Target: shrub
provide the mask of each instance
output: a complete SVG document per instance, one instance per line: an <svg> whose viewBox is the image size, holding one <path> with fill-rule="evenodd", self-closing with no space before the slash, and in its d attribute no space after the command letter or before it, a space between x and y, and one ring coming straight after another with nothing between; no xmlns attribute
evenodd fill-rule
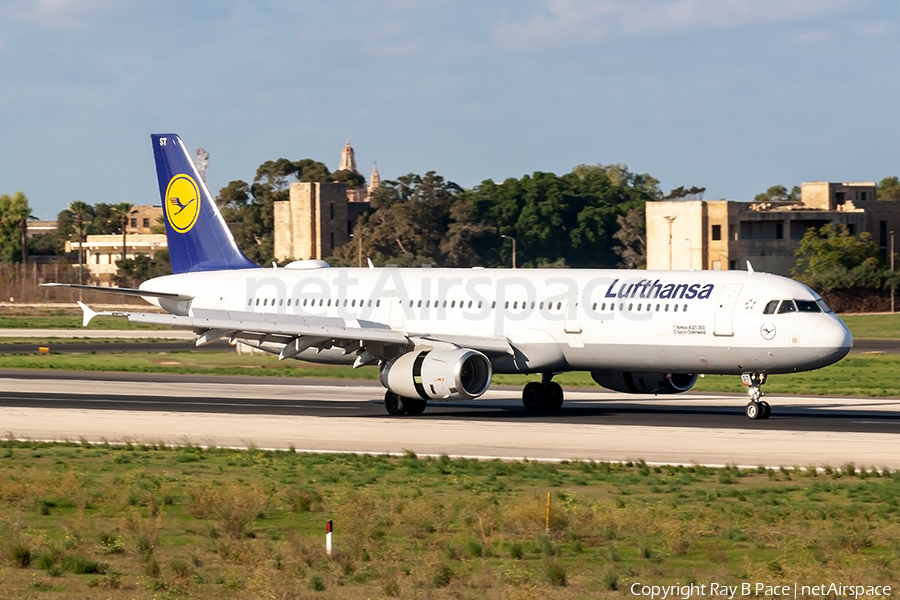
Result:
<svg viewBox="0 0 900 600"><path fill-rule="evenodd" d="M31 550L24 544L20 542L14 545L11 552L14 564L21 568L27 568L31 564L33 557Z"/></svg>
<svg viewBox="0 0 900 600"><path fill-rule="evenodd" d="M545 562L545 572L548 582L552 585L558 587L563 587L567 586L567 568L556 560L549 560Z"/></svg>
<svg viewBox="0 0 900 600"><path fill-rule="evenodd" d="M446 563L441 563L437 568L432 578L432 586L438 588L446 587L451 581L453 577L452 569Z"/></svg>
<svg viewBox="0 0 900 600"><path fill-rule="evenodd" d="M324 591L326 588L324 580L320 574L314 574L310 579L309 586L311 590L318 591Z"/></svg>
<svg viewBox="0 0 900 600"><path fill-rule="evenodd" d="M62 558L60 566L63 571L69 572L75 574L104 574L107 569L105 565L79 555L68 555Z"/></svg>
<svg viewBox="0 0 900 600"><path fill-rule="evenodd" d="M524 545L519 541L514 541L510 546L509 550L511 558L518 560L523 558L525 553L524 550Z"/></svg>

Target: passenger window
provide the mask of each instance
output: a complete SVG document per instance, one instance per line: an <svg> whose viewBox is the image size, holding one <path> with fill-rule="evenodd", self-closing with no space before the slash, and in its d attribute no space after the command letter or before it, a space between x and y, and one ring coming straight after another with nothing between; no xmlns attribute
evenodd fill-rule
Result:
<svg viewBox="0 0 900 600"><path fill-rule="evenodd" d="M763 314L775 314L779 301L777 300L773 300L766 304L764 309Z"/></svg>
<svg viewBox="0 0 900 600"><path fill-rule="evenodd" d="M376 307L380 307L380 299L376 301Z"/></svg>
<svg viewBox="0 0 900 600"><path fill-rule="evenodd" d="M819 305L815 301L801 300L795 300L797 307L799 312L812 313L817 313L821 312Z"/></svg>
<svg viewBox="0 0 900 600"><path fill-rule="evenodd" d="M248 306L251 306L252 305L252 301L254 300L250 299L248 301Z"/></svg>
<svg viewBox="0 0 900 600"><path fill-rule="evenodd" d="M796 307L793 300L783 300L778 310L778 314L782 314L796 312Z"/></svg>

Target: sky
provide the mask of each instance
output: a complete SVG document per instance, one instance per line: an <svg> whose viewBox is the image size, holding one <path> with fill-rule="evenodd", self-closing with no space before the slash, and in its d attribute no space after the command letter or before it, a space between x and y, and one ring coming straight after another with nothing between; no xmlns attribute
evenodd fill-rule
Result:
<svg viewBox="0 0 900 600"><path fill-rule="evenodd" d="M900 3L888 0L297 0L0 0L0 194L26 193L37 217L52 219L72 201L149 204L159 201L149 135L154 132L177 132L188 147L203 146L211 155L206 179L213 194L233 179L251 180L264 160L314 158L336 170L344 143L352 142L360 170L367 178L375 161L383 179L432 170L466 188L541 171L562 174L579 164L618 163L658 179L664 192L678 186L706 186L706 198L748 200L772 185L798 186L802 181L874 181L900 173L900 137L897 132L900 92Z"/></svg>

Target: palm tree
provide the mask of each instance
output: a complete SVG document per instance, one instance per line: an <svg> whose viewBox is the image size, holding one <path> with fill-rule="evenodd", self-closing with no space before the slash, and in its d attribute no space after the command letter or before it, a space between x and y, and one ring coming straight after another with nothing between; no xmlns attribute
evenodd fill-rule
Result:
<svg viewBox="0 0 900 600"><path fill-rule="evenodd" d="M36 219L31 213L31 208L25 195L17 191L13 196L3 195L0 199L0 228L4 233L0 236L8 239L11 244L15 236L15 232L18 228L21 251L20 259L23 263L27 261L27 219ZM13 260L11 254L8 259Z"/></svg>
<svg viewBox="0 0 900 600"><path fill-rule="evenodd" d="M77 200L70 203L68 211L73 214L78 233L78 260L79 284L83 284L83 270L84 256L83 252L84 232L84 220L85 216L91 216L92 211L92 207L84 201Z"/></svg>
<svg viewBox="0 0 900 600"><path fill-rule="evenodd" d="M122 230L122 251L121 258L123 262L126 258L126 245L127 227L130 213L133 207L132 204L125 202L121 202L111 207L111 213L115 216L119 216L119 218Z"/></svg>

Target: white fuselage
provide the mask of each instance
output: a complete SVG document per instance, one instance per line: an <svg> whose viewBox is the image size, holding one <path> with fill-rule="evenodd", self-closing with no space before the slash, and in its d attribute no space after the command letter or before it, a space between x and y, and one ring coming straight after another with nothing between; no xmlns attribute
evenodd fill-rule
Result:
<svg viewBox="0 0 900 600"><path fill-rule="evenodd" d="M141 289L193 295L192 302L154 301L169 312L191 316L198 309L227 310L232 319L251 312L256 319L295 314L310 323L339 323L349 327L374 324L412 335L437 335L508 339L516 355L493 360L494 370L501 373L588 370L657 371L687 373L782 373L820 368L837 361L848 353L853 339L843 322L806 286L781 276L741 271L679 271L523 269L387 269L255 269L188 273L157 278L144 283ZM792 312L764 314L771 301L796 301ZM312 359L311 352L297 358Z"/></svg>

